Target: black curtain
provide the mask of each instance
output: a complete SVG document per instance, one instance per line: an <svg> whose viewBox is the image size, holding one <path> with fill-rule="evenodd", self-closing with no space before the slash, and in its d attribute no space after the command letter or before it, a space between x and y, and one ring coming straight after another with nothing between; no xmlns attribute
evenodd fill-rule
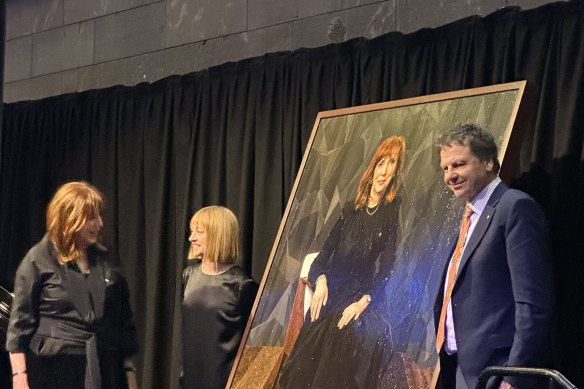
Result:
<svg viewBox="0 0 584 389"><path fill-rule="evenodd" d="M579 386L584 386L584 267L582 263L584 220L584 115L579 107L584 97L584 2L575 1L551 4L529 11L509 7L486 17L470 17L436 29L426 29L407 35L391 33L372 40L359 39L322 48L272 54L187 75L170 77L152 84L111 88L6 105L1 153L0 198L0 252L0 282L11 289L16 266L29 247L43 236L45 206L56 188L67 180L88 180L101 189L108 199L104 242L113 250L128 278L140 336L140 376L143 388L175 388L180 362L179 312L180 276L187 250L188 220L195 210L207 204L225 204L238 215L243 233L243 265L260 281L316 115L320 111L526 79L533 95L529 102L534 112L516 158L518 167L512 184L537 198L550 221L552 250L559 305L555 366Z"/></svg>

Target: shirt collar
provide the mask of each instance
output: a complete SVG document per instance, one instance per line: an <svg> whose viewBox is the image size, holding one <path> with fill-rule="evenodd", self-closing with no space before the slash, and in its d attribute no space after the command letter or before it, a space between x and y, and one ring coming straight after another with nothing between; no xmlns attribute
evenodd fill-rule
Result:
<svg viewBox="0 0 584 389"><path fill-rule="evenodd" d="M473 210L474 214L475 213L480 216L485 208L489 199L497 186L502 180L497 176L486 186L479 193L472 201L466 204Z"/></svg>

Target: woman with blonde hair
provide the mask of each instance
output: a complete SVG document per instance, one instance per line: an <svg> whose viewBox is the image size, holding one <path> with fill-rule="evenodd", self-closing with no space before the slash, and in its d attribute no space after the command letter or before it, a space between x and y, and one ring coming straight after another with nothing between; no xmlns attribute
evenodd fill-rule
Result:
<svg viewBox="0 0 584 389"><path fill-rule="evenodd" d="M189 225L191 229L189 259L193 261L183 272L182 328L183 336L183 388L224 388L226 383L246 325L257 290L257 285L236 263L239 253L239 228L237 218L229 209L219 206L211 206L200 209L192 218Z"/></svg>
<svg viewBox="0 0 584 389"><path fill-rule="evenodd" d="M6 347L9 352L13 373L13 388L50 389L54 388L85 389L136 387L135 368L130 358L137 350L134 324L128 301L128 292L125 280L110 264L107 250L99 243L100 233L103 227L102 214L104 203L102 194L93 186L84 182L69 182L58 189L48 206L46 216L46 235L24 257L16 272L14 296L7 335Z"/></svg>
<svg viewBox="0 0 584 389"><path fill-rule="evenodd" d="M386 319L383 291L395 261L400 202L398 193L405 152L405 138L398 136L393 136L384 140L378 147L361 177L354 200L344 205L340 216L310 268L308 282L316 288L302 328L289 357L283 365L278 383L280 388L377 388L392 355L391 332Z"/></svg>

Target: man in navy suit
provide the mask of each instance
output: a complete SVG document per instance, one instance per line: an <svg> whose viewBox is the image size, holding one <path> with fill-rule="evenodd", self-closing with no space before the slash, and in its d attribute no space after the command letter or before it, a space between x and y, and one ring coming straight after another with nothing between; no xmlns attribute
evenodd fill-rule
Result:
<svg viewBox="0 0 584 389"><path fill-rule="evenodd" d="M478 376L484 368L494 365L530 367L545 367L550 356L550 337L554 304L552 275L547 240L546 221L537 203L527 194L507 187L498 177L499 165L494 138L489 132L473 124L461 124L442 135L437 143L440 153L440 163L446 184L456 197L466 201L470 216L467 234L461 238L461 253L456 261L454 252L445 268L440 289L437 295L434 311L437 332L445 334L437 342L441 365L439 386L443 388L474 388ZM537 384L512 377L489 380L489 388L534 388ZM450 291L447 285L449 272L453 273ZM450 262L458 263L451 267Z"/></svg>

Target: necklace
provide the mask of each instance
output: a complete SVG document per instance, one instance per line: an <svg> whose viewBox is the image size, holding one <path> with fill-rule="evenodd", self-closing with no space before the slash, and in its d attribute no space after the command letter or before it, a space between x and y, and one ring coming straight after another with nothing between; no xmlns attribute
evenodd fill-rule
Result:
<svg viewBox="0 0 584 389"><path fill-rule="evenodd" d="M370 209L369 206L366 206L366 211L370 216L375 214L377 211L381 203L381 201L376 204L378 205L376 205L374 210L372 211L368 210Z"/></svg>

